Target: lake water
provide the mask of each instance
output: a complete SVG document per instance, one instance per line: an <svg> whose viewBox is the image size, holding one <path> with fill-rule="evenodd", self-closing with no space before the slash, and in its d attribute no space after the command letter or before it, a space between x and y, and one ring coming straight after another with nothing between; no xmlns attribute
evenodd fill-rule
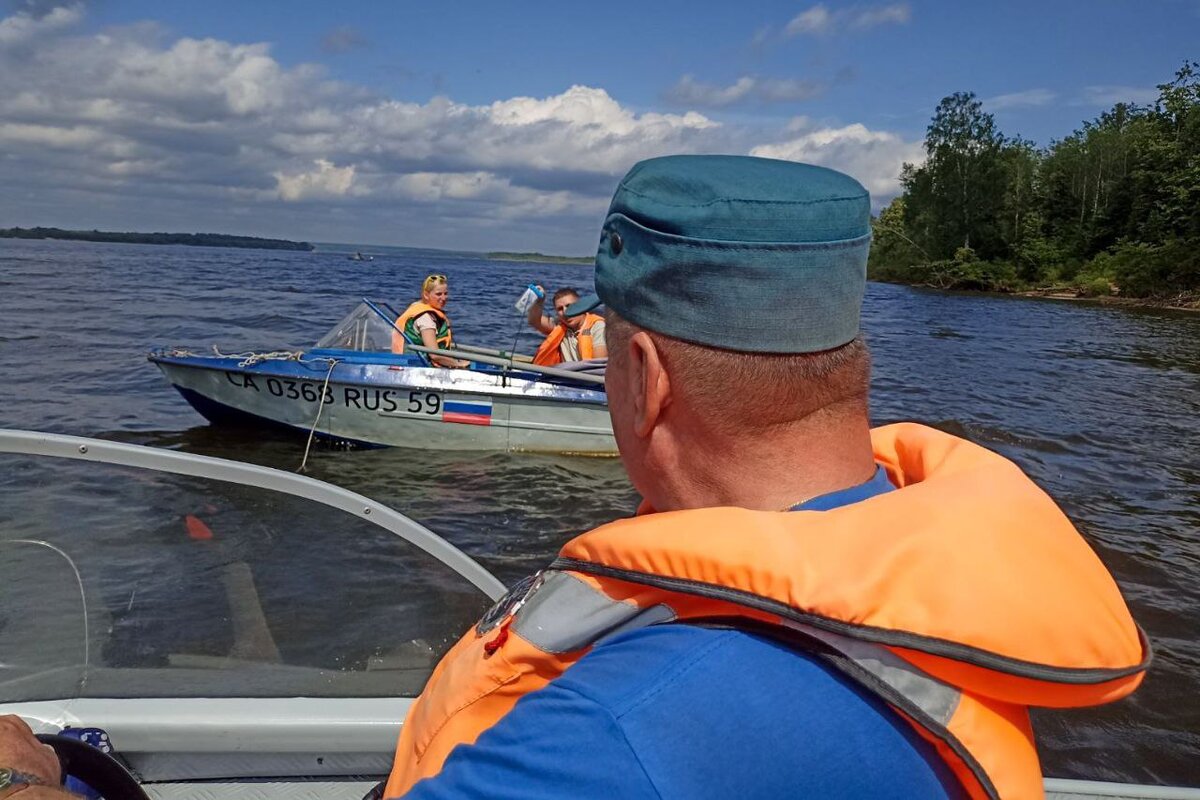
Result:
<svg viewBox="0 0 1200 800"><path fill-rule="evenodd" d="M1200 785L1200 339L1200 315L986 296L945 294L872 283L865 303L864 324L874 356L873 417L877 423L915 419L967 437L1014 459L1060 502L1116 576L1157 650L1147 682L1132 698L1102 709L1040 715L1036 719L1047 774L1063 777ZM160 344L235 352L308 347L365 295L401 305L415 296L425 273L448 273L456 340L531 352L538 342L510 306L526 284L591 286L591 267L493 262L468 254L379 249L373 262L350 262L343 251L310 253L0 240L0 425L115 439L296 469L304 440L212 428L183 402L144 355ZM311 457L309 474L380 500L444 535L509 583L546 562L563 542L580 531L632 511L637 500L617 460L498 454L442 454L404 450L344 451L319 448ZM379 575L356 574L361 586L382 586L390 578L381 565ZM344 568L331 555L330 570Z"/></svg>

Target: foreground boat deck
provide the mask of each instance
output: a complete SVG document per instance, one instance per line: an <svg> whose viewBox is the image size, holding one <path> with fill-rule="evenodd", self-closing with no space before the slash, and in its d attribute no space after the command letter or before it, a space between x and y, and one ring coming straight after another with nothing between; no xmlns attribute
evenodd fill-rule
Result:
<svg viewBox="0 0 1200 800"><path fill-rule="evenodd" d="M146 785L147 793L156 800L214 800L220 799L274 800L358 800L375 785L375 781L350 780L335 782L182 783ZM1102 798L1109 800L1195 800L1200 797L1200 789L1194 789L1055 779L1046 779L1047 800L1095 800Z"/></svg>

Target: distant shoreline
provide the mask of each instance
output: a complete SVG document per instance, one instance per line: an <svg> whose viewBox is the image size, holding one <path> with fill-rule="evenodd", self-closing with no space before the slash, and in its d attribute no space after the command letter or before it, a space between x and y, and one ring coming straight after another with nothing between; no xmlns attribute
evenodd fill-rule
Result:
<svg viewBox="0 0 1200 800"><path fill-rule="evenodd" d="M1051 288L1012 292L1013 296L1061 301L1071 301L1130 308L1141 308L1200 313L1200 293L1182 293L1174 297L1141 298L1116 295L1101 296L1084 294L1071 287L1056 287Z"/></svg>
<svg viewBox="0 0 1200 800"><path fill-rule="evenodd" d="M1173 296L1133 297L1110 294L1103 295L1085 292L1074 286L1063 285L1006 291L991 289L938 286L932 283L909 281L868 275L868 281L934 291L949 294L1024 298L1127 308L1137 308L1200 313L1200 292L1182 292Z"/></svg>
<svg viewBox="0 0 1200 800"><path fill-rule="evenodd" d="M301 251L314 251L314 246L307 242L297 242L288 240L209 233L153 233L90 231L82 231L40 227L28 228L17 228L0 229L0 238L27 239L41 240L48 239L90 242L196 246Z"/></svg>
<svg viewBox="0 0 1200 800"><path fill-rule="evenodd" d="M574 257L550 255L534 252L489 252L484 255L490 260L501 260L506 261L588 265L594 263L594 257Z"/></svg>

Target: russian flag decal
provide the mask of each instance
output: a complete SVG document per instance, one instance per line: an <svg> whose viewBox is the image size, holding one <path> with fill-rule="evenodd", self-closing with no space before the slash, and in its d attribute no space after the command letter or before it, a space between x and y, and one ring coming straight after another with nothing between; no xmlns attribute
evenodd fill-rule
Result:
<svg viewBox="0 0 1200 800"><path fill-rule="evenodd" d="M449 422L487 426L491 424L492 409L492 402L490 398L471 396L463 396L445 395L443 402L442 422Z"/></svg>

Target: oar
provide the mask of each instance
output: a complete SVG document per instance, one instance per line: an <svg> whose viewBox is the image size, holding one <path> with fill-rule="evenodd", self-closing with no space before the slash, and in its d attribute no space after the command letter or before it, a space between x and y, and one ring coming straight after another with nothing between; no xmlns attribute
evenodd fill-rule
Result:
<svg viewBox="0 0 1200 800"><path fill-rule="evenodd" d="M456 357L466 360L498 366L513 368L513 363L510 359L472 353L457 349L428 348L423 346L405 343L405 351L411 350L415 352ZM604 385L604 378L601 376L521 362L518 371L538 373L576 382Z"/></svg>
<svg viewBox="0 0 1200 800"><path fill-rule="evenodd" d="M461 351L486 355L490 355L521 363L532 363L534 359L530 356L507 351L493 349L461 344L456 344L455 348Z"/></svg>

